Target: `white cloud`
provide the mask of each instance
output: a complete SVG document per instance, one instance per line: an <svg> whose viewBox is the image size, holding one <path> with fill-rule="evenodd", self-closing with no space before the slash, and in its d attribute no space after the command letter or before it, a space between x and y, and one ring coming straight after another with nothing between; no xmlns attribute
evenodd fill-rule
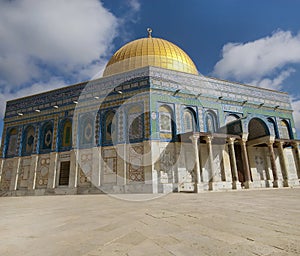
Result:
<svg viewBox="0 0 300 256"><path fill-rule="evenodd" d="M123 33L119 28L125 24L124 17L116 17L111 12L104 8L100 0L49 0L45 1L27 0L0 0L0 119L3 118L5 103L8 100L57 88L67 84L101 76L108 59L112 55L113 45L113 39ZM134 18L134 14L141 8L138 0L130 0L126 3L128 7L125 15Z"/></svg>
<svg viewBox="0 0 300 256"><path fill-rule="evenodd" d="M45 1L25 0L0 0L0 7L0 119L3 117L6 101L12 99L60 87L65 84L63 77L69 80L80 80L92 77L96 72L95 64L99 64L98 71L102 70L105 64L106 55L110 50L112 41L117 33L118 19L103 7L100 1L96 0L49 0ZM2 125L0 121L0 129Z"/></svg>
<svg viewBox="0 0 300 256"><path fill-rule="evenodd" d="M129 21L136 22L135 14L140 10L140 4L138 0L130 0L125 4L129 7L123 17L116 17L110 12L104 8L100 0L49 0L45 1L27 0L0 0L0 128L0 147L1 145L1 134L3 125L2 121L7 100L47 91L61 87L73 81L77 82L101 76L113 48L112 41L117 36L122 36L123 31L118 29Z"/></svg>
<svg viewBox="0 0 300 256"><path fill-rule="evenodd" d="M140 2L137 0L128 0L128 3L131 8L135 11L136 11L136 12L140 10L141 6Z"/></svg>
<svg viewBox="0 0 300 256"><path fill-rule="evenodd" d="M284 70L278 74L278 75L273 78L263 78L259 80L254 80L251 82L249 83L260 87L261 87L269 89L280 90L282 89L282 82L287 78L293 73L297 70L290 68L286 69L288 70Z"/></svg>
<svg viewBox="0 0 300 256"><path fill-rule="evenodd" d="M259 85L265 85L272 88L272 81L274 78L269 81L264 79L268 76L275 76L273 75L288 64L300 63L300 33L294 35L289 31L277 31L270 36L256 40L252 42L242 43L229 43L224 46L222 50L222 59L215 65L213 73L218 76L224 78L232 78L244 82L257 81ZM283 77L287 78L292 72L289 71L282 73L279 79ZM274 89L279 87L278 81L274 81Z"/></svg>
<svg viewBox="0 0 300 256"><path fill-rule="evenodd" d="M17 86L33 79L39 79L45 68L57 68L63 75L79 69L85 69L92 61L104 56L108 50L115 35L116 35L117 19L109 12L104 8L98 0L69 0L65 1L55 0L40 1L30 0L17 0L12 1L2 1L0 11L0 74L2 79Z"/></svg>
<svg viewBox="0 0 300 256"><path fill-rule="evenodd" d="M222 50L222 59L214 66L213 74L221 78L228 79L234 79L246 83L270 89L283 90L283 81L297 71L289 66L300 63L300 32L294 36L290 31L277 31L270 36L246 43L227 43ZM294 116L295 124L300 132L300 99L292 99L292 106L294 110Z"/></svg>

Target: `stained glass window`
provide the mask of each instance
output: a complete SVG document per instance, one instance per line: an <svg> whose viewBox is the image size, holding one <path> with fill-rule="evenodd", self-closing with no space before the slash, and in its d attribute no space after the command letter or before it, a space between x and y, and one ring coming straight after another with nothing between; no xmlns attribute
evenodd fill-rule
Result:
<svg viewBox="0 0 300 256"><path fill-rule="evenodd" d="M70 147L72 143L71 144L72 139L71 141L72 135L72 124L70 120L66 120L68 121L65 121L63 128L62 145L64 147Z"/></svg>
<svg viewBox="0 0 300 256"><path fill-rule="evenodd" d="M161 138L170 139L173 137L172 117L172 110L167 106L160 106L159 111L159 122L160 136Z"/></svg>
<svg viewBox="0 0 300 256"><path fill-rule="evenodd" d="M41 140L42 138L41 145L41 149L44 150L46 149L51 150L52 145L53 133L53 127L52 123L47 123L43 125L42 129L42 133Z"/></svg>
<svg viewBox="0 0 300 256"><path fill-rule="evenodd" d="M26 128L24 135L23 145L22 148L24 150L22 150L24 154L28 154L27 155L32 153L34 149L35 137L35 131L33 127L31 126L30 126Z"/></svg>
<svg viewBox="0 0 300 256"><path fill-rule="evenodd" d="M184 132L190 132L195 131L195 119L193 113L190 111L192 110L186 109L184 112L183 120L184 124Z"/></svg>
<svg viewBox="0 0 300 256"><path fill-rule="evenodd" d="M215 113L211 111L207 111L206 114L206 124L207 132L216 132L217 128L217 118Z"/></svg>
<svg viewBox="0 0 300 256"><path fill-rule="evenodd" d="M79 142L80 140L80 145L86 145L90 144L94 142L94 120L92 116L93 115L87 114L80 118L80 135ZM67 131L67 128L66 129Z"/></svg>
<svg viewBox="0 0 300 256"><path fill-rule="evenodd" d="M172 127L171 110L166 106L161 106L159 109L159 117L160 131L163 132L172 132Z"/></svg>

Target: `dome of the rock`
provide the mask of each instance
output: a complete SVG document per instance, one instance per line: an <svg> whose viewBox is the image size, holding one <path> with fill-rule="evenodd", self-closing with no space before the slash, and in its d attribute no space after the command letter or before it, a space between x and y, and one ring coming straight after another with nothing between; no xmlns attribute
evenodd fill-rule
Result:
<svg viewBox="0 0 300 256"><path fill-rule="evenodd" d="M189 56L180 48L174 44L166 40L159 38L153 38L150 32L148 38L144 38L138 39L128 43L115 52L107 64L103 74L104 77L109 76L116 74L125 72L147 66L152 66L164 68L178 71L193 74L198 74L197 68Z"/></svg>

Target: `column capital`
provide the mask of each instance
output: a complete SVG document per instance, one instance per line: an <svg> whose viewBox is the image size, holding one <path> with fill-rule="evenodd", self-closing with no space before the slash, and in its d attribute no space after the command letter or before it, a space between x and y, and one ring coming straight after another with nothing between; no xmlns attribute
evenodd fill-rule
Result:
<svg viewBox="0 0 300 256"><path fill-rule="evenodd" d="M204 139L206 142L207 143L211 143L213 138L213 136L212 135L208 135L204 137Z"/></svg>
<svg viewBox="0 0 300 256"><path fill-rule="evenodd" d="M284 142L282 141L276 141L275 145L276 144L278 146L283 147Z"/></svg>
<svg viewBox="0 0 300 256"><path fill-rule="evenodd" d="M200 135L198 134L191 134L193 135L189 136L189 139L193 142L197 141L199 139Z"/></svg>
<svg viewBox="0 0 300 256"><path fill-rule="evenodd" d="M292 142L291 143L292 147L297 148L299 148L299 142L295 141L294 141Z"/></svg>
<svg viewBox="0 0 300 256"><path fill-rule="evenodd" d="M230 137L228 139L227 137L227 141L229 145L233 145L236 139L237 138Z"/></svg>
<svg viewBox="0 0 300 256"><path fill-rule="evenodd" d="M246 145L247 141L248 140L243 138L238 141L243 145Z"/></svg>

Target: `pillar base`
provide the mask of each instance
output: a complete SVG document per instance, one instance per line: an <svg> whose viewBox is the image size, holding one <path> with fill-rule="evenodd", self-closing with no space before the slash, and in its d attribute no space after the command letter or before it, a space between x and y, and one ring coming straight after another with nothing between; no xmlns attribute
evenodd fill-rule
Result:
<svg viewBox="0 0 300 256"><path fill-rule="evenodd" d="M202 184L198 183L200 184L195 184L195 193L199 193L203 191L204 189L203 184Z"/></svg>
<svg viewBox="0 0 300 256"><path fill-rule="evenodd" d="M288 180L283 180L283 187L289 187L289 183Z"/></svg>
<svg viewBox="0 0 300 256"><path fill-rule="evenodd" d="M250 181L245 181L244 183L244 187L245 189L249 189L253 187L252 182Z"/></svg>
<svg viewBox="0 0 300 256"><path fill-rule="evenodd" d="M273 188L279 188L280 186L280 185L278 180L274 180L273 183Z"/></svg>
<svg viewBox="0 0 300 256"><path fill-rule="evenodd" d="M243 187L241 187L241 183L238 181L233 181L232 184L232 189L235 190L239 190Z"/></svg>
<svg viewBox="0 0 300 256"><path fill-rule="evenodd" d="M210 181L208 184L208 190L211 191L213 190L213 182Z"/></svg>

